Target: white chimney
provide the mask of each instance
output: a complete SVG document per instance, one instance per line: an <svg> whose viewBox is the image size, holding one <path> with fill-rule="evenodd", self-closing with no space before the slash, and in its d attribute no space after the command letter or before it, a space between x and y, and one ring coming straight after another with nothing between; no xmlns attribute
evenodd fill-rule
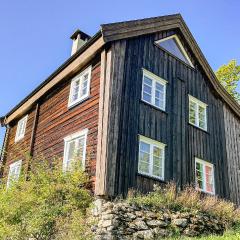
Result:
<svg viewBox="0 0 240 240"><path fill-rule="evenodd" d="M78 29L77 29L70 38L73 40L71 55L71 56L77 52L79 48L80 49L91 37L90 36L83 32Z"/></svg>

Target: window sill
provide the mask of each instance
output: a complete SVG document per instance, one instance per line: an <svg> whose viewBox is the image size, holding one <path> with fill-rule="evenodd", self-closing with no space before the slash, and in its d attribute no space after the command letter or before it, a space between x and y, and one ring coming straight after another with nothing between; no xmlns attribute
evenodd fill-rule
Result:
<svg viewBox="0 0 240 240"><path fill-rule="evenodd" d="M90 99L92 97L90 95L78 101L73 104L68 105L68 110L69 110L84 102Z"/></svg>
<svg viewBox="0 0 240 240"><path fill-rule="evenodd" d="M215 195L214 191L213 193L209 192L196 188L196 190L200 192L201 194L206 195L215 196Z"/></svg>
<svg viewBox="0 0 240 240"><path fill-rule="evenodd" d="M15 139L15 143L19 143L20 141L24 139L24 135L23 137Z"/></svg>
<svg viewBox="0 0 240 240"><path fill-rule="evenodd" d="M166 182L164 179L152 176L142 173L139 173L138 171L137 176L139 176L153 180L158 181L163 183L167 183Z"/></svg>
<svg viewBox="0 0 240 240"><path fill-rule="evenodd" d="M167 110L164 110L153 105L141 99L140 102L151 107L152 108L166 114L169 114L165 111Z"/></svg>
<svg viewBox="0 0 240 240"><path fill-rule="evenodd" d="M193 124L189 122L188 123L189 125L201 131L206 133L207 134L211 134L206 130L196 126Z"/></svg>

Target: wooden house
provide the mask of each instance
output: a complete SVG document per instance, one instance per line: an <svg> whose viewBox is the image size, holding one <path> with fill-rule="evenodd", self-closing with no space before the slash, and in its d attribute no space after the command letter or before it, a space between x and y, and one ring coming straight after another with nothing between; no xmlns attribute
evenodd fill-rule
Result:
<svg viewBox="0 0 240 240"><path fill-rule="evenodd" d="M126 196L128 191L133 188L144 192L151 191L154 184L175 181L179 187L189 184L194 184L196 188L203 192L220 196L240 204L240 106L225 90L220 84L181 16L181 14L102 25L100 31L91 37L80 31L75 32L72 37L73 41L72 56L40 85L12 110L1 118L1 124L6 127L6 132L1 159L1 176L8 176L8 185L11 179L17 179L21 171L28 169L28 162L25 157L28 152L35 160L40 155L50 160L54 157L61 159L64 171L68 170L73 160L73 153L77 153L83 167L90 174L93 184L93 190L96 196L113 197L120 195Z"/></svg>

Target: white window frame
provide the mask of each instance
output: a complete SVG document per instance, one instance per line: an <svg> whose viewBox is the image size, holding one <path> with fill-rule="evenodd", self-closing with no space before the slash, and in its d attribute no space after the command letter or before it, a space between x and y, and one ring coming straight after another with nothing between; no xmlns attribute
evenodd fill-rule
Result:
<svg viewBox="0 0 240 240"><path fill-rule="evenodd" d="M7 189L11 187L12 182L15 181L15 182L18 181L19 178L21 173L22 164L22 160L19 160L9 165L9 169L7 183ZM16 167L17 169L17 166L19 171L15 174L13 176L12 172Z"/></svg>
<svg viewBox="0 0 240 240"><path fill-rule="evenodd" d="M26 130L27 125L28 115L27 115L18 121L16 133L15 138L15 143L19 141L24 138ZM24 126L23 132L21 134L21 124L25 125Z"/></svg>
<svg viewBox="0 0 240 240"><path fill-rule="evenodd" d="M75 106L80 103L84 100L89 97L90 93L91 78L92 66L90 66L78 74L73 78L71 82L69 98L68 103L68 108L74 107ZM80 96L74 101L72 101L73 94L73 90L75 82L79 80L80 80L80 84L79 91L80 93L82 90L81 86L82 84L82 77L88 73L88 80L87 91L85 95Z"/></svg>
<svg viewBox="0 0 240 240"><path fill-rule="evenodd" d="M143 68L142 71L143 71L142 86L142 95L141 97L142 101L146 102L146 103L151 105L155 107L164 111L165 111L166 107L166 85L168 82L162 78ZM145 76L149 78L153 81L152 90L151 98L151 102L146 101L143 97L144 91L144 78ZM162 85L164 89L163 95L163 106L162 108L158 106L155 104L156 86L156 82Z"/></svg>
<svg viewBox="0 0 240 240"><path fill-rule="evenodd" d="M178 34L173 34L175 35L172 35L168 37L155 41L156 44L158 45L160 43L173 38L176 40L178 47L179 45L180 50L184 56L187 60L189 65L193 68L194 68L194 64L193 66L192 62L189 57L179 38L177 35ZM178 57L174 55L176 57L179 59ZM182 61L181 58L180 60ZM160 45L159 47L161 47Z"/></svg>
<svg viewBox="0 0 240 240"><path fill-rule="evenodd" d="M85 129L80 131L67 136L67 137L64 138L64 149L63 166L63 171L65 172L69 170L70 169L67 169L68 154L69 150L69 145L68 143L72 141L81 137L84 137L84 145L83 154L82 165L81 165L83 170L85 170L86 160L86 155L87 139L88 129Z"/></svg>
<svg viewBox="0 0 240 240"><path fill-rule="evenodd" d="M203 130L207 131L208 127L207 120L207 109L208 105L205 103L190 95L189 96L189 122L190 124L195 126ZM205 120L204 118L205 124L205 128L200 127L199 120L199 106L203 107L205 110ZM195 123L190 122L190 103L193 102L196 104L197 108L195 111L196 111L195 115L196 121Z"/></svg>
<svg viewBox="0 0 240 240"><path fill-rule="evenodd" d="M152 139L150 138L144 137L146 136L139 135L139 144L138 161L138 173L144 175L161 180L164 180L165 176L165 150L166 144L160 142ZM149 173L143 172L139 170L140 154L140 143L141 141L146 143L150 145L150 158ZM153 172L153 147L155 146L161 149L163 154L162 165L162 174L161 172L162 177L157 176L152 174Z"/></svg>
<svg viewBox="0 0 240 240"><path fill-rule="evenodd" d="M196 157L195 160L195 181L196 189L202 192L207 193L213 195L215 195L215 169L213 164L209 162L208 162ZM213 184L213 192L207 191L206 188L206 175L205 166L208 166L212 168L212 172L213 176L212 175L213 180L212 178ZM196 165L197 163L199 163L203 165L203 189L198 188L197 185L196 167Z"/></svg>

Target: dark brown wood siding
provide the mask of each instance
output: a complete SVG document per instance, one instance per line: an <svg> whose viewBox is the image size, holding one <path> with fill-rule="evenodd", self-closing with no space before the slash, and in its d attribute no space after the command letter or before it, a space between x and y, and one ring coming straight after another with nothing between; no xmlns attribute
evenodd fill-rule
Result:
<svg viewBox="0 0 240 240"><path fill-rule="evenodd" d="M227 105L224 105L224 110L225 132L226 136L227 158L227 162L228 166L227 171L228 169L229 179L230 199L234 202L236 202L239 206L240 204L240 119L236 117L236 116L230 109Z"/></svg>
<svg viewBox="0 0 240 240"><path fill-rule="evenodd" d="M114 138L114 145L109 145L109 153L111 156L111 175L108 179L109 193L115 195L121 194L126 195L130 188L136 188L142 191L150 191L157 181L148 177L141 176L137 173L138 157L138 134L140 134L166 144L165 169L165 181L175 180L180 187L194 182L194 169L195 157L214 163L215 171L216 193L221 196L229 197L229 190L227 185L228 179L227 172L224 170L226 166L225 160L226 156L224 132L223 111L223 103L215 94L210 83L186 46L185 47L195 66L194 69L162 50L154 44L154 41L176 33L175 31L167 31L114 42L112 46L112 78L113 83L111 93L112 94L110 116L113 119L109 137L111 143ZM166 111L164 112L153 107L141 101L142 77L142 68L146 69L168 81L167 90ZM208 131L206 132L189 125L188 120L188 94L189 94L208 104Z"/></svg>
<svg viewBox="0 0 240 240"><path fill-rule="evenodd" d="M17 127L18 121L12 122L10 126L9 127L8 141L7 141L5 157L4 162L4 171L3 176L7 176L9 169L9 165L16 161L21 160L23 160L23 171L26 171L27 166L27 161L29 157L30 145L32 129L35 109L33 108L27 113L28 117L26 129L24 138L17 142L15 142L15 138ZM23 117L26 115L22 116Z"/></svg>
<svg viewBox="0 0 240 240"><path fill-rule="evenodd" d="M68 110L68 100L70 89L71 78L63 80L61 84L54 87L54 89L40 100L39 107L39 111L33 144L33 159L43 158L48 159L59 158L62 162L64 149L64 137L88 127L86 165L86 169L91 176L93 181L95 181L96 157L97 144L98 112L100 76L100 56L98 56L88 65L92 64L92 71L90 89L90 94L89 98ZM35 107L29 113L25 137L19 143L15 143L14 141L17 123L12 123L12 127L10 129L5 168L5 176L8 172L8 165L19 159L24 160L22 165L27 165L26 156L30 151L31 143L31 135L33 131L35 112Z"/></svg>

